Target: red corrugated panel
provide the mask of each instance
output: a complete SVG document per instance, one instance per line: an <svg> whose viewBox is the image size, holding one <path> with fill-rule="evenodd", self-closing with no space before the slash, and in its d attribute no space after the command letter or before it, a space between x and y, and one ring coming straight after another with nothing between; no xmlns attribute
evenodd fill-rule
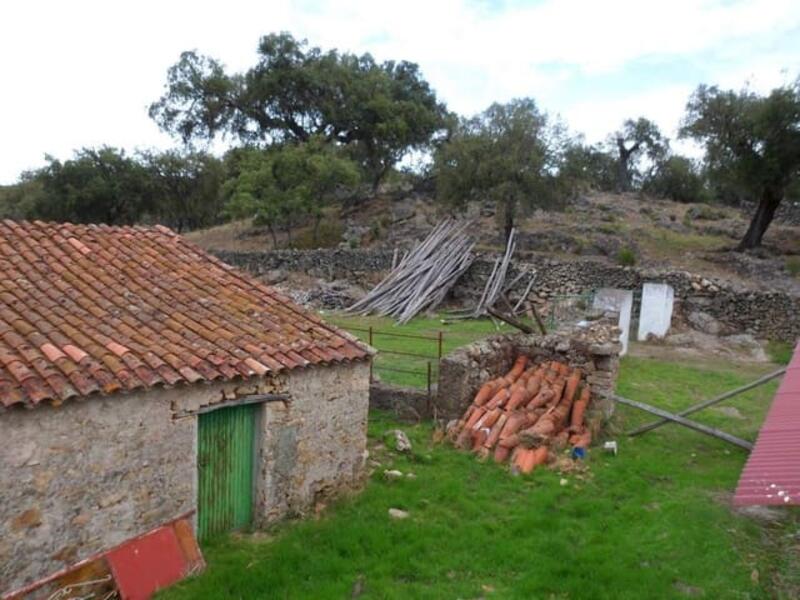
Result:
<svg viewBox="0 0 800 600"><path fill-rule="evenodd" d="M172 527L162 527L146 535L131 541L109 552L107 556L113 574L123 600L148 600L158 591L182 579L188 571L188 565L175 532Z"/></svg>
<svg viewBox="0 0 800 600"><path fill-rule="evenodd" d="M798 343L786 373L783 378L739 481L734 499L736 505L800 505L800 343Z"/></svg>

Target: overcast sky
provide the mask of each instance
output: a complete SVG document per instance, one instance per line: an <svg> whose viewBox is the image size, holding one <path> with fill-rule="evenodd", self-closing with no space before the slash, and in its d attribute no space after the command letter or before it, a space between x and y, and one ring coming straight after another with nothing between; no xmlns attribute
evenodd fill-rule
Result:
<svg viewBox="0 0 800 600"><path fill-rule="evenodd" d="M45 152L66 159L75 148L104 144L127 148L171 146L173 142L146 116L147 105L162 94L166 71L183 50L194 49L223 61L231 71L252 66L259 35L285 30L325 49L333 47L358 53L369 51L378 59L404 59L417 62L439 96L452 110L471 115L492 103L522 96L533 96L544 110L561 115L573 130L583 132L589 141L598 141L628 117L648 116L672 138L690 92L701 82L737 88L747 82L760 91L794 79L800 72L800 0L675 0L654 2L642 0L548 0L530 1L432 0L274 1L204 0L70 1L4 0L0 8L0 183L12 183L23 169L42 166Z"/></svg>

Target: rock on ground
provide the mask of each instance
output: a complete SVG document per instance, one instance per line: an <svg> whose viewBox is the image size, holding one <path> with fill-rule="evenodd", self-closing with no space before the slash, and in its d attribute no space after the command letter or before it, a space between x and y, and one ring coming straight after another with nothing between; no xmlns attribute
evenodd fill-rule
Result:
<svg viewBox="0 0 800 600"><path fill-rule="evenodd" d="M394 437L394 443L395 449L399 452L410 452L412 449L412 445L407 435L402 430L397 429L389 431L387 435L390 435Z"/></svg>

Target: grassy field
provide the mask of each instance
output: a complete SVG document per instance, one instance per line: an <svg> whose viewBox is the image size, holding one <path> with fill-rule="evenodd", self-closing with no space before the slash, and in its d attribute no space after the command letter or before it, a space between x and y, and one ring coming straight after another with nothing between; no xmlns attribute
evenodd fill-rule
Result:
<svg viewBox="0 0 800 600"><path fill-rule="evenodd" d="M490 319L451 321L443 314L437 317L418 317L402 327L396 326L391 318L371 316L357 316L338 313L327 313L323 316L329 322L349 330L363 340L368 342L369 336L367 329L373 327L373 345L383 353L376 357L374 369L381 380L391 384L418 387L426 387L427 362L432 362L433 379L435 383L438 354L438 333L442 333L442 350L444 354L473 341L497 333L507 333L514 330L503 323L498 323L497 328ZM386 351L426 355L426 357L418 357L401 354L392 354ZM393 337L392 334L422 336L428 339L404 337ZM387 370L386 367L414 372L409 373Z"/></svg>
<svg viewBox="0 0 800 600"><path fill-rule="evenodd" d="M593 447L581 471L562 473L539 469L528 477L513 477L503 468L434 442L431 424L403 425L380 413L371 413L369 435L373 472L363 492L332 505L317 519L284 523L268 532L230 536L211 542L204 550L209 566L203 574L161 594L165 598L434 598L796 598L800 592L800 515L786 512L780 521L766 524L730 510L730 498L746 456L740 449L673 425L631 440L620 431L645 422L648 416L620 406L609 436L619 441L620 453L615 458ZM721 364L695 365L629 357L623 360L618 387L620 394L675 410L748 381L773 366L745 367ZM739 396L722 410L708 410L694 415L700 420L753 440L775 388L774 383ZM415 443L412 456L399 455L383 445L385 431L401 426ZM382 475L390 467L417 477L388 482ZM410 517L396 522L386 512L394 507L409 511ZM492 324L473 323L462 335L467 339ZM423 321L401 331L423 331L434 324Z"/></svg>

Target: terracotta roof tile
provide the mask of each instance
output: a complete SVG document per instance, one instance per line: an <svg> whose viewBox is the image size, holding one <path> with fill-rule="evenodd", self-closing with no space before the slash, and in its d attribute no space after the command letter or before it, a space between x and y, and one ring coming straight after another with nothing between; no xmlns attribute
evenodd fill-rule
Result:
<svg viewBox="0 0 800 600"><path fill-rule="evenodd" d="M47 400L56 404L73 397L183 383L241 378L334 361L365 359L372 350L350 335L324 323L318 316L301 309L271 288L212 257L165 227L122 227L20 222L0 221L0 406L35 405Z"/></svg>

